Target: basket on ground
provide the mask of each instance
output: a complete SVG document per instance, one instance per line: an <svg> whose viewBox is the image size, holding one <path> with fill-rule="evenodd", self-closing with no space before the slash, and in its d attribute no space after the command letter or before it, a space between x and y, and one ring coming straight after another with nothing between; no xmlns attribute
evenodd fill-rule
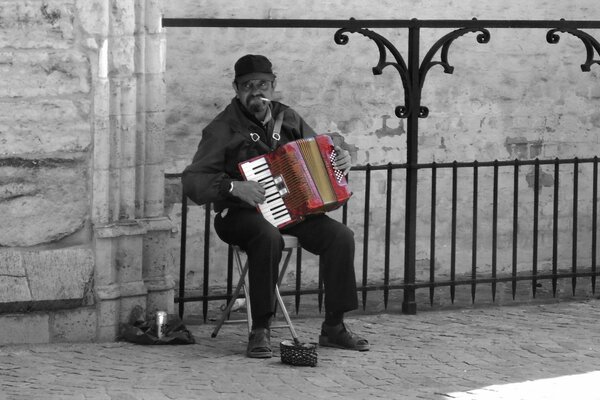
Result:
<svg viewBox="0 0 600 400"><path fill-rule="evenodd" d="M313 367L317 365L317 343L300 343L296 344L293 340L285 340L280 343L280 353L282 362L288 364L296 366L309 366Z"/></svg>

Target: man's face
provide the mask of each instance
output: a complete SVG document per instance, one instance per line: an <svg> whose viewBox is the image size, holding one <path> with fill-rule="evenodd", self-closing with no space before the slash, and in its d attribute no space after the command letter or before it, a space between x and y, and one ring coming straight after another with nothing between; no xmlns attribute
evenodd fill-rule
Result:
<svg viewBox="0 0 600 400"><path fill-rule="evenodd" d="M250 112L254 114L261 114L265 112L268 106L268 102L264 99L272 100L276 83L275 81L265 80L260 80L249 80L242 83L233 82L233 86L238 98L244 107Z"/></svg>

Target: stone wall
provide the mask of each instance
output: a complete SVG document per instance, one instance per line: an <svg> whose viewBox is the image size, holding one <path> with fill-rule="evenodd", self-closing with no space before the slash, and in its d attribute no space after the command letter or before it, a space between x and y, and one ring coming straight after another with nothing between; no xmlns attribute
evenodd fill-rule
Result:
<svg viewBox="0 0 600 400"><path fill-rule="evenodd" d="M171 268L162 248L174 228L163 212L164 52L164 37L161 31L161 0L1 0L0 5L0 102L0 210L2 217L0 233L0 343L25 341L114 340L120 324L128 319L131 310L137 306L149 312L159 309L173 311L173 282L170 276Z"/></svg>
<svg viewBox="0 0 600 400"><path fill-rule="evenodd" d="M92 133L89 122L92 104L89 48L81 40L78 24L73 22L79 13L74 1L3 1L0 5L0 68L4 77L0 82L0 207L2 222L0 234L0 311L5 317L1 343L16 341L49 341L51 337L90 339L95 337L95 316L93 310L93 282L94 268L93 253L89 245L91 238L89 211L91 189L89 161L92 149ZM58 320L64 321L71 317L84 319L77 333L58 327ZM51 316L44 310L66 310ZM27 311L26 317L18 315Z"/></svg>
<svg viewBox="0 0 600 400"><path fill-rule="evenodd" d="M86 50L77 43L75 28L70 20L76 12L73 2L5 1L2 5L0 52L0 66L4 78L0 82L0 99L2 106L0 117L1 169L0 212L3 216L3 228L0 232L0 246L31 246L62 239L85 229L89 202L88 165L91 140L89 121L91 98L89 59Z"/></svg>
<svg viewBox="0 0 600 400"><path fill-rule="evenodd" d="M404 103L401 82L393 67L376 77L370 72L380 56L374 43L358 34L349 35L350 42L343 47L333 42L334 29L300 29L168 28L167 33L167 108L166 171L179 173L191 159L205 125L232 99L232 66L238 57L247 53L263 53L272 59L278 79L276 98L298 110L316 130L340 137L357 165L399 163L406 161L406 121L394 116L395 107ZM562 33L558 44L547 44L545 29L490 29L492 39L486 44L478 44L473 33L457 39L449 51L449 61L455 68L453 75L444 74L439 66L430 70L424 86L422 103L431 110L428 118L420 120L419 162L483 161L515 159L589 157L597 155L600 124L600 70L596 64L589 73L579 69L586 57L584 45L575 37ZM599 20L600 12L592 0L567 5L541 0L524 3L520 1L362 1L294 2L206 1L201 3L182 0L165 4L165 17L241 18L394 19L536 19ZM459 172L457 263L460 272L470 271L471 257L472 171ZM437 252L436 265L440 273L448 273L450 261L450 217L451 171L438 171ZM491 168L479 170L479 228L478 259L481 273L489 273L491 258ZM512 223L512 169L500 170L499 270L511 269ZM392 225L392 280L403 277L404 210L404 173L397 172L394 179ZM532 167L522 167L520 181L519 265L526 268L531 262ZM423 171L420 175L417 257L418 274L425 275L429 267L430 174ZM559 259L562 267L570 267L572 167L561 168ZM547 269L551 254L552 168L542 166L540 264ZM580 266L589 266L590 252L591 168L582 167L579 224ZM369 280L382 279L384 212L376 206L370 212ZM203 256L202 242L203 222L201 210L192 210L188 251L190 288L199 286L202 280L197 265ZM362 174L351 174L354 197L351 201L350 225L355 229L358 243L362 242L364 189ZM213 234L210 251L212 284L222 284L226 250ZM407 29L373 29L391 41L407 58ZM371 205L385 202L385 174L373 173ZM422 29L421 57L448 29ZM309 267L304 276L308 283L317 279ZM176 220L181 212L176 203L171 213ZM357 270L362 262L362 247L357 254Z"/></svg>

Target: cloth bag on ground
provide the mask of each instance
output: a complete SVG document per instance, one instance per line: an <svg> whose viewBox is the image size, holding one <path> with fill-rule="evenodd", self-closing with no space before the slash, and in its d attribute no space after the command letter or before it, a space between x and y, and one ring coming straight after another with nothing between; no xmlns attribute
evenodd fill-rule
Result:
<svg viewBox="0 0 600 400"><path fill-rule="evenodd" d="M133 323L123 324L119 339L138 344L149 345L163 345L195 344L195 339L191 332L187 329L178 316L174 315L168 315L166 324L163 336L159 338L157 334L157 328L156 319L145 320L139 319L134 321Z"/></svg>

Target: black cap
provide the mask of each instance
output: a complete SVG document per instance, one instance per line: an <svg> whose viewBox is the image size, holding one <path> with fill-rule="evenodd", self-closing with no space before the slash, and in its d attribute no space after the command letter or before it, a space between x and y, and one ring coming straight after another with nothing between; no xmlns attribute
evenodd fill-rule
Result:
<svg viewBox="0 0 600 400"><path fill-rule="evenodd" d="M235 71L235 81L239 83L243 83L249 80L255 79L272 80L276 77L273 73L271 63L265 56L248 54L242 57L236 62L234 67Z"/></svg>

